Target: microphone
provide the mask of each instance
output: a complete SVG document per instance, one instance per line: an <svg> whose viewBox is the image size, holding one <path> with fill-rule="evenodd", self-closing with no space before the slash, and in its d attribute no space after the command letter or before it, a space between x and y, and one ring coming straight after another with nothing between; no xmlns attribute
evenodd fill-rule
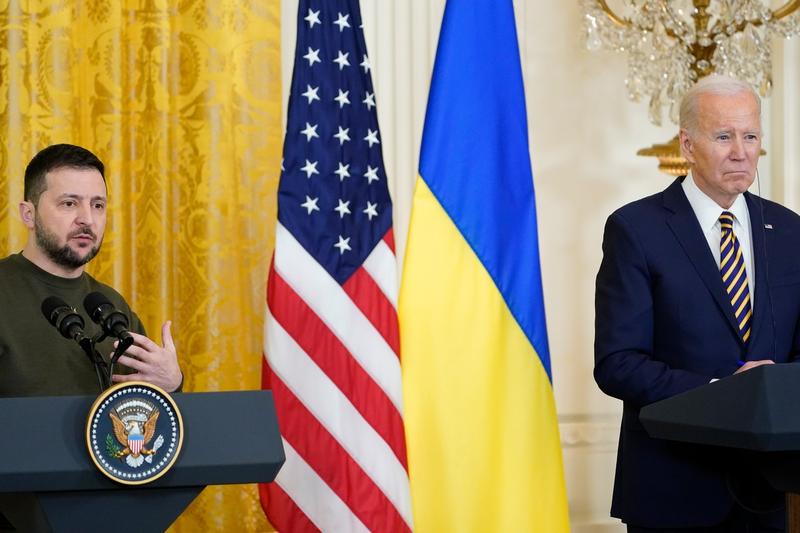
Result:
<svg viewBox="0 0 800 533"><path fill-rule="evenodd" d="M104 378L106 364L94 348L94 340L86 336L83 329L85 324L83 319L76 310L59 298L51 295L42 302L41 309L44 316L64 337L73 339L80 345L84 352L91 361L97 375L99 387L101 392L110 385L110 381Z"/></svg>
<svg viewBox="0 0 800 533"><path fill-rule="evenodd" d="M83 302L85 310L92 320L100 326L106 335L117 338L119 341L114 359L111 361L113 365L117 358L129 348L133 344L134 340L128 331L129 323L127 316L117 310L108 298L101 293L97 292L92 292L85 297Z"/></svg>
<svg viewBox="0 0 800 533"><path fill-rule="evenodd" d="M42 312L45 317L65 338L72 339L80 343L85 337L83 328L85 324L82 318L75 309L71 307L61 299L54 296L50 296L43 301L41 305Z"/></svg>

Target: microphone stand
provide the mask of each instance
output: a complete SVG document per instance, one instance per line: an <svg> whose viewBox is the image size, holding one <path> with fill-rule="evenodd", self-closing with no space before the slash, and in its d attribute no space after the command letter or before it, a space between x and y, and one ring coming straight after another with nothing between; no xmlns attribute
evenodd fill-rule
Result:
<svg viewBox="0 0 800 533"><path fill-rule="evenodd" d="M110 360L108 371L108 381L110 385L111 379L114 369L115 365L118 360L127 350L133 343L133 338L129 336L124 339L119 339L117 346Z"/></svg>
<svg viewBox="0 0 800 533"><path fill-rule="evenodd" d="M110 386L111 381L110 377L111 373L107 370L108 366L106 362L95 348L96 342L102 339L97 337L93 338L83 336L77 341L93 365L97 376L99 387L101 393Z"/></svg>

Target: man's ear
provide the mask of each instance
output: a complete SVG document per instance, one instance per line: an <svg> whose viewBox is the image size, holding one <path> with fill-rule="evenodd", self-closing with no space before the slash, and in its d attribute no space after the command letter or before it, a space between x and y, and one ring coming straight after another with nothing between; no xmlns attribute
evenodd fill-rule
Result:
<svg viewBox="0 0 800 533"><path fill-rule="evenodd" d="M33 229L35 224L35 207L32 202L27 201L23 201L19 203L19 209L20 217L23 222L28 229Z"/></svg>
<svg viewBox="0 0 800 533"><path fill-rule="evenodd" d="M685 129L681 129L679 133L679 141L681 153L686 160L692 164L696 161L695 160L693 152L693 144L691 139L688 133Z"/></svg>

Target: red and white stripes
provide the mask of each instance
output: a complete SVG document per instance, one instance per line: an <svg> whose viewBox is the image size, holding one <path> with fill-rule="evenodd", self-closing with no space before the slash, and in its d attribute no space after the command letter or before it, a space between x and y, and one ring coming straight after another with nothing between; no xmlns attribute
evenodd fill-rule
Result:
<svg viewBox="0 0 800 533"><path fill-rule="evenodd" d="M265 330L264 386L273 390L287 461L273 484L268 485L268 514L279 531L303 531L317 529L328 531L410 531L412 522L402 412L402 393L396 308L397 285L391 229L344 286L331 277L282 225L278 223L275 253L269 276Z"/></svg>

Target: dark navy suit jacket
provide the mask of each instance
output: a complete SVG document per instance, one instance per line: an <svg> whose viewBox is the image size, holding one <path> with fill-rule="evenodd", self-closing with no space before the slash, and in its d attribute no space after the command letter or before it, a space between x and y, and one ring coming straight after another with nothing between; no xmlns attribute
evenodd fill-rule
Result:
<svg viewBox="0 0 800 533"><path fill-rule="evenodd" d="M726 473L733 466L726 455L710 448L650 439L637 416L641 407L708 383L713 378L727 377L737 370L739 360L772 359L779 363L794 360L800 353L800 216L777 204L745 192L751 223L755 283L752 334L747 346L742 342L714 259L696 217L682 189L680 177L664 191L622 207L608 218L603 239L603 260L596 280L595 378L602 391L623 401L623 414L611 515L631 524L648 527L682 527L710 525L723 521L734 505L726 485Z"/></svg>

